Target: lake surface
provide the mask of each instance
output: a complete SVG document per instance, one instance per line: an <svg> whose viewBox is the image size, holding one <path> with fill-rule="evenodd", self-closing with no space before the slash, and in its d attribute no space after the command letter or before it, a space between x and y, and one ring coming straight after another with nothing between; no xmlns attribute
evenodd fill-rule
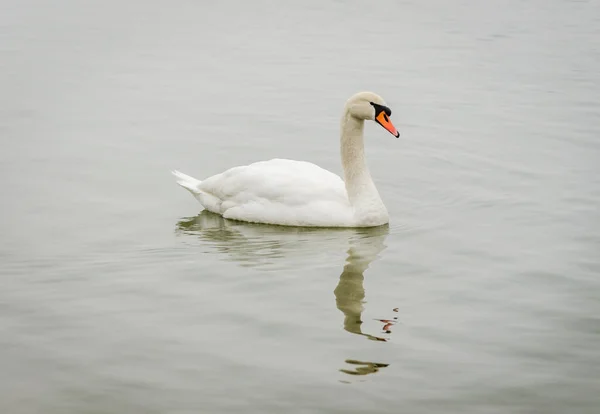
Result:
<svg viewBox="0 0 600 414"><path fill-rule="evenodd" d="M327 1L281 2L53 1L7 0L0 5L0 185L2 192L0 236L0 413L598 413L600 393L600 1ZM365 128L370 169L392 218L389 227L358 230L317 230L243 224L205 213L168 172L175 168L200 179L234 166L276 157L308 160L340 174L338 127L345 99L361 90L374 90L386 99L402 137L398 141L373 123Z"/></svg>

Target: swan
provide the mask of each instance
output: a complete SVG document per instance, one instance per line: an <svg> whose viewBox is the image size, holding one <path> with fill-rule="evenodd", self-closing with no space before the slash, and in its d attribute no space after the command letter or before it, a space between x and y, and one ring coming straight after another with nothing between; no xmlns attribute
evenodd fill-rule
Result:
<svg viewBox="0 0 600 414"><path fill-rule="evenodd" d="M229 219L250 222L290 226L323 227L374 227L389 223L388 212L371 177L365 158L363 137L365 120L375 121L398 139L399 134L390 120L391 111L380 96L371 92L360 92L347 99L341 121L341 158L344 175L344 181L337 175L309 162L281 159L256 162L249 165L235 167L201 181L177 171L172 171L179 185L191 192L205 209Z"/></svg>

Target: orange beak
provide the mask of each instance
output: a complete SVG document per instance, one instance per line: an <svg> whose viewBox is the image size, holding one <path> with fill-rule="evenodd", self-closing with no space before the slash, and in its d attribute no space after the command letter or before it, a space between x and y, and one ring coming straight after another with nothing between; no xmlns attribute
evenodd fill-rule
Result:
<svg viewBox="0 0 600 414"><path fill-rule="evenodd" d="M387 115L384 111L381 111L377 116L375 120L378 123L393 135L397 138L399 138L399 133L392 123Z"/></svg>

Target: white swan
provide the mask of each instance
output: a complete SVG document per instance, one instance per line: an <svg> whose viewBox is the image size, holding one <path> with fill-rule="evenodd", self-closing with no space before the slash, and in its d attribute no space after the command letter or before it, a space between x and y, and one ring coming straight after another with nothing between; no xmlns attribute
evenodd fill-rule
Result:
<svg viewBox="0 0 600 414"><path fill-rule="evenodd" d="M251 222L293 226L330 227L371 227L386 224L389 220L388 212L373 182L365 160L363 137L364 120L374 120L395 136L400 135L389 119L391 112L380 96L370 92L361 92L351 97L346 103L341 122L341 156L344 173L344 181L337 175L308 162L283 159L275 159L232 168L224 172L200 181L177 171L172 171L180 185L191 192L198 201L208 210L229 219Z"/></svg>

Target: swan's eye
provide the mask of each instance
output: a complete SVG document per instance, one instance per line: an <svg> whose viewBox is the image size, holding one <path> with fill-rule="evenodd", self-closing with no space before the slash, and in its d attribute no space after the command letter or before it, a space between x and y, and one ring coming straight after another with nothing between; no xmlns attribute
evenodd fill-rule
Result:
<svg viewBox="0 0 600 414"><path fill-rule="evenodd" d="M384 112L388 117L391 116L392 112L391 109L386 106L380 105L373 102L368 102L375 108L376 112L376 116L377 115L382 112Z"/></svg>

